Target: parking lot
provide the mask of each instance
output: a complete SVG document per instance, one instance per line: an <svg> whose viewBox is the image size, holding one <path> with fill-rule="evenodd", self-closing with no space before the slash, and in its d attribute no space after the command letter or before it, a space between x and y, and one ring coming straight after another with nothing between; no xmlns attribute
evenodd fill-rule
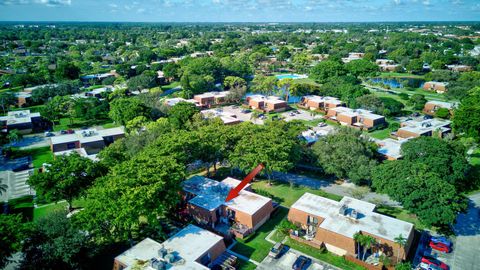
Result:
<svg viewBox="0 0 480 270"><path fill-rule="evenodd" d="M287 270L291 270L294 263L298 256L303 255L312 259L312 264L306 269L311 270L340 270L339 268L329 265L316 259L301 253L295 250L290 249L279 258L277 260L267 256L260 264L257 269L262 269Z"/></svg>
<svg viewBox="0 0 480 270"><path fill-rule="evenodd" d="M309 121L317 119L322 119L322 116L309 111L303 110L295 110L299 112L300 113L294 113L293 111L285 112L281 114L282 118L284 118L285 121L300 120Z"/></svg>
<svg viewBox="0 0 480 270"><path fill-rule="evenodd" d="M238 119L244 122L247 121L254 122L252 123L258 124L262 124L264 123L263 120L259 119L251 119L252 113L251 111L247 113L242 112L244 109L242 107L233 105L231 106L227 106L220 108L225 112L227 112L235 115L237 119Z"/></svg>

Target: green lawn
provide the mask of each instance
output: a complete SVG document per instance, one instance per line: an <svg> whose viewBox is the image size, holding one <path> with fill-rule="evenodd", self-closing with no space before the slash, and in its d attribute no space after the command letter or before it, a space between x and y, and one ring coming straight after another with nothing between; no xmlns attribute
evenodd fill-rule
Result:
<svg viewBox="0 0 480 270"><path fill-rule="evenodd" d="M252 187L256 193L266 196L271 197L273 200L278 202L285 207L289 207L296 201L305 193L307 192L324 197L329 198L333 200L340 201L342 197L337 195L328 193L322 190L316 190L309 188L297 186L291 186L290 184L273 181L271 186L269 186L267 181L263 181L253 182Z"/></svg>
<svg viewBox="0 0 480 270"><path fill-rule="evenodd" d="M180 86L180 82L176 81L173 82L167 85L161 86L161 88L163 91L172 89L173 88Z"/></svg>
<svg viewBox="0 0 480 270"><path fill-rule="evenodd" d="M392 130L390 128L386 128L381 130L376 130L370 133L368 133L370 137L377 139L381 139L379 140L385 139L390 137L390 134Z"/></svg>
<svg viewBox="0 0 480 270"><path fill-rule="evenodd" d="M406 73L388 72L382 72L380 75L380 77L397 77L412 78L416 78L423 79L423 76L419 75L412 74Z"/></svg>
<svg viewBox="0 0 480 270"><path fill-rule="evenodd" d="M427 229L431 229L433 228L427 226L420 221L417 217L416 215L410 213L406 210L402 208L382 205L378 205L376 209L376 212L402 220L408 222L412 223L414 224L416 229L420 230Z"/></svg>
<svg viewBox="0 0 480 270"><path fill-rule="evenodd" d="M239 258L238 261L237 269L240 270L252 270L256 269L256 265L248 261L245 261Z"/></svg>
<svg viewBox="0 0 480 270"><path fill-rule="evenodd" d="M245 256L256 261L261 262L268 254L273 245L265 239L267 235L271 232L280 221L285 218L288 213L288 209L281 207L271 216L271 218L263 225L252 235L245 239L238 239L238 243L232 248L233 251Z"/></svg>
<svg viewBox="0 0 480 270"><path fill-rule="evenodd" d="M65 130L72 128L89 127L97 125L104 125L112 123L112 120L108 119L92 120L87 120L79 118L74 118L73 120L73 124L70 118L61 118L55 125L53 129L54 131L58 131Z"/></svg>
<svg viewBox="0 0 480 270"><path fill-rule="evenodd" d="M13 149L12 158L15 158L27 156L31 156L34 168L38 168L42 167L43 163L47 163L52 160L53 160L53 155L49 146L45 146L45 147L34 148L28 149L21 149L15 148Z"/></svg>

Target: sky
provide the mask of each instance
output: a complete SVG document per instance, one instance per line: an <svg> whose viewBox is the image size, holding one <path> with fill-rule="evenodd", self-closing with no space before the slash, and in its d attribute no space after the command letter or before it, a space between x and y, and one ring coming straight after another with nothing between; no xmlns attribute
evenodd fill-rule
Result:
<svg viewBox="0 0 480 270"><path fill-rule="evenodd" d="M388 21L480 21L480 0L0 0L0 21L105 21L128 22L365 22Z"/></svg>

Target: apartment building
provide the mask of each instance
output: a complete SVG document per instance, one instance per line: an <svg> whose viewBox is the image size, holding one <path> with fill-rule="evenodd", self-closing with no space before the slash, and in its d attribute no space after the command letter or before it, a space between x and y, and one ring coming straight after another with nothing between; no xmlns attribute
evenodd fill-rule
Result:
<svg viewBox="0 0 480 270"><path fill-rule="evenodd" d="M96 154L101 150L116 140L125 136L125 132L123 127L116 127L118 128L113 128L101 130L92 129L88 130L77 131L77 133L57 136L51 137L51 149L54 155L62 155L69 154L76 152L82 156L88 157L95 159Z"/></svg>
<svg viewBox="0 0 480 270"><path fill-rule="evenodd" d="M345 255L354 257L358 252L358 246L354 239L354 235L358 233L371 236L375 238L378 244L375 249L371 250L371 253L379 255L383 254L396 258L405 259L410 249L414 236L414 228L413 224L380 214L375 212L375 205L371 203L348 197L344 197L340 202L329 199L309 193L306 193L292 205L288 214L288 220L300 227L301 231L294 231L291 237L297 240L315 247L325 247L331 252L341 256ZM406 246L401 247L395 242L395 238L401 235L407 240Z"/></svg>
<svg viewBox="0 0 480 270"><path fill-rule="evenodd" d="M18 130L22 134L27 134L32 132L36 132L40 131L49 126L49 123L42 120L40 113L31 113L30 110L22 110L20 111L12 111L8 112L6 116L0 116L0 124L2 132L7 132L11 130Z"/></svg>
<svg viewBox="0 0 480 270"><path fill-rule="evenodd" d="M433 91L439 93L444 93L447 91L447 87L448 83L444 82L428 81L429 82L425 82L423 86L423 89L427 91Z"/></svg>
<svg viewBox="0 0 480 270"><path fill-rule="evenodd" d="M338 122L342 125L354 127L367 130L381 126L386 124L385 117L381 115L375 114L370 111L362 109L353 109L345 107L336 107L328 110L326 116L330 119Z"/></svg>
<svg viewBox="0 0 480 270"><path fill-rule="evenodd" d="M121 254L114 258L113 270L154 269L161 269L178 270L182 269L199 270L210 269L214 261L227 250L223 238L209 231L193 225L189 225L162 243L156 241L149 238L145 239Z"/></svg>
<svg viewBox="0 0 480 270"><path fill-rule="evenodd" d="M206 92L202 94L195 95L193 99L197 101L199 105L205 107L209 107L214 105L218 105L225 104L226 102L226 97L228 96L229 92L230 91L222 91L220 92Z"/></svg>
<svg viewBox="0 0 480 270"><path fill-rule="evenodd" d="M285 111L288 107L287 102L278 97L272 96L268 96L268 97L261 95L253 95L248 97L247 96L247 101L250 108L263 111L266 112L280 112Z"/></svg>
<svg viewBox="0 0 480 270"><path fill-rule="evenodd" d="M435 115L436 111L441 108L444 108L449 110L452 115L453 113L453 111L457 105L458 104L448 102L436 101L429 101L425 103L423 110L424 113L428 115Z"/></svg>
<svg viewBox="0 0 480 270"><path fill-rule="evenodd" d="M346 58L342 58L342 60L344 63L348 63L352 61L361 59L363 58L365 54L364 53L354 52L350 52Z"/></svg>
<svg viewBox="0 0 480 270"><path fill-rule="evenodd" d="M302 107L307 108L311 110L318 110L326 112L327 111L331 108L333 108L345 106L345 103L338 99L338 98L326 96L325 97L314 95L310 95L308 96L304 96L301 100L299 105Z"/></svg>
<svg viewBox="0 0 480 270"><path fill-rule="evenodd" d="M199 102L196 100L192 99L174 98L168 98L164 100L164 104L168 106L169 107L175 106L177 104L181 102L186 102L191 103L197 106L198 107L200 107Z"/></svg>
<svg viewBox="0 0 480 270"><path fill-rule="evenodd" d="M441 138L450 133L452 128L450 127L451 121L438 119L429 119L418 118L410 120L400 123L401 126L394 135L395 135L399 138L413 138L423 136L437 136Z"/></svg>
<svg viewBox="0 0 480 270"><path fill-rule="evenodd" d="M183 182L184 200L186 204L186 211L191 218L201 225L212 229L227 237L233 236L243 238L247 236L256 230L268 220L273 210L273 204L272 199L253 193L248 185L243 191L242 189L237 197L227 202L225 200L230 190L238 185L240 181L236 179L229 177L220 182L201 176L194 176Z"/></svg>
<svg viewBox="0 0 480 270"><path fill-rule="evenodd" d="M401 152L401 145L410 139L399 139L399 140L391 138L386 138L388 139L378 140L375 141L378 146L377 152L381 154L388 160L396 160L401 158L402 157Z"/></svg>

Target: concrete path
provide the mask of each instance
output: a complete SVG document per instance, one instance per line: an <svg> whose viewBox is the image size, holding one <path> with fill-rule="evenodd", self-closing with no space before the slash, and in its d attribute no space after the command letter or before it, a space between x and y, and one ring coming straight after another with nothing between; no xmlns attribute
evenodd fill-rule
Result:
<svg viewBox="0 0 480 270"><path fill-rule="evenodd" d="M453 263L450 265L452 270L470 270L479 269L480 261L480 192L469 196L469 204L467 213L462 213L458 215L454 230L456 237L455 244L453 248Z"/></svg>
<svg viewBox="0 0 480 270"><path fill-rule="evenodd" d="M351 183L344 183L340 185L329 181L314 178L302 175L289 173L273 172L273 179L283 182L297 184L295 185L306 187L313 189L320 189L326 192L337 195L342 196L348 196L352 197L352 193L359 189L359 187ZM376 203L381 202L385 204L390 206L401 207L400 203L390 199L388 195L376 193L370 191L362 193L362 200L375 202Z"/></svg>

